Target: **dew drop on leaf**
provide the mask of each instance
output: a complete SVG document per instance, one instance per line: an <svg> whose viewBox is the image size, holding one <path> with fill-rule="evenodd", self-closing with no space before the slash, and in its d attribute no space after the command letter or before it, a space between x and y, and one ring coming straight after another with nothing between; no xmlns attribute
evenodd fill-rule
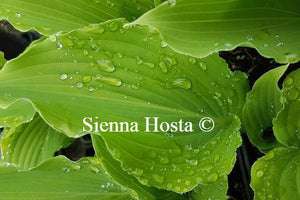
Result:
<svg viewBox="0 0 300 200"><path fill-rule="evenodd" d="M139 65L143 63L143 59L142 61L141 57L137 56L136 59L137 64L139 64Z"/></svg>
<svg viewBox="0 0 300 200"><path fill-rule="evenodd" d="M154 181L160 184L164 183L164 177L158 174L153 174L152 177Z"/></svg>
<svg viewBox="0 0 300 200"><path fill-rule="evenodd" d="M87 83L91 81L92 77L91 79L91 76L84 76L82 79L83 84L84 83Z"/></svg>
<svg viewBox="0 0 300 200"><path fill-rule="evenodd" d="M90 170L95 173L99 173L100 171L97 167L93 166L90 166Z"/></svg>
<svg viewBox="0 0 300 200"><path fill-rule="evenodd" d="M168 0L168 4L171 6L175 6L176 4L176 0Z"/></svg>
<svg viewBox="0 0 300 200"><path fill-rule="evenodd" d="M65 80L69 77L68 76L65 72L64 74L61 74L60 77L61 80Z"/></svg>
<svg viewBox="0 0 300 200"><path fill-rule="evenodd" d="M217 173L213 173L208 176L208 181L213 182L217 181L218 177L218 174Z"/></svg>
<svg viewBox="0 0 300 200"><path fill-rule="evenodd" d="M83 83L81 82L77 82L76 85L77 88L82 88L83 87Z"/></svg>
<svg viewBox="0 0 300 200"><path fill-rule="evenodd" d="M164 41L163 40L160 42L160 46L163 48L167 47L169 45Z"/></svg>
<svg viewBox="0 0 300 200"><path fill-rule="evenodd" d="M17 13L14 15L18 18L21 18L23 16L19 13Z"/></svg>
<svg viewBox="0 0 300 200"><path fill-rule="evenodd" d="M192 84L191 85L191 81L189 79L185 78L179 78L174 80L173 79L172 85L178 88L186 89L190 89Z"/></svg>
<svg viewBox="0 0 300 200"><path fill-rule="evenodd" d="M96 80L101 82L106 83L110 85L118 87L119 86L121 86L122 82L120 79L111 77L106 77L99 74L96 76Z"/></svg>
<svg viewBox="0 0 300 200"><path fill-rule="evenodd" d="M297 98L299 94L299 92L294 88L293 88L289 90L287 94L287 98L292 101L296 99L297 99Z"/></svg>
<svg viewBox="0 0 300 200"><path fill-rule="evenodd" d="M49 41L52 42L56 42L56 36L55 35L51 35L50 37L49 35Z"/></svg>
<svg viewBox="0 0 300 200"><path fill-rule="evenodd" d="M97 60L98 68L100 70L107 72L111 72L115 71L115 67L112 61L111 60L107 60L103 59L101 60Z"/></svg>
<svg viewBox="0 0 300 200"><path fill-rule="evenodd" d="M168 70L165 63L162 61L159 63L159 65L163 73L167 73L168 71Z"/></svg>
<svg viewBox="0 0 300 200"><path fill-rule="evenodd" d="M189 62L193 64L197 63L196 62L196 59L192 57L190 59L189 57Z"/></svg>
<svg viewBox="0 0 300 200"><path fill-rule="evenodd" d="M57 49L62 49L63 47L63 45L59 42L58 41L56 45Z"/></svg>
<svg viewBox="0 0 300 200"><path fill-rule="evenodd" d="M261 177L265 174L264 173L262 170L258 170L257 172L256 170L256 176L260 178Z"/></svg>
<svg viewBox="0 0 300 200"><path fill-rule="evenodd" d="M202 69L204 72L207 68L207 65L203 62L200 61L198 64L201 70Z"/></svg>

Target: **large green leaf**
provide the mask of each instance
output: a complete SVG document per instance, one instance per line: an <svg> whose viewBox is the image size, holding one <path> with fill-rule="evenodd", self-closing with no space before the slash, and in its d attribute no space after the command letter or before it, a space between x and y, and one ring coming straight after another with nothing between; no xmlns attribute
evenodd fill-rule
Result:
<svg viewBox="0 0 300 200"><path fill-rule="evenodd" d="M30 199L41 200L59 200L63 199L68 200L127 200L131 199L124 189L112 181L110 177L106 174L99 164L99 160L85 158L77 162L72 162L64 157L55 157L28 171L21 171L14 166L6 163L0 163L0 199L5 200L9 199L20 200L26 200Z"/></svg>
<svg viewBox="0 0 300 200"><path fill-rule="evenodd" d="M247 96L246 103L243 110L243 122L245 126L247 134L252 144L256 146L262 151L267 151L276 147L280 146L280 144L273 135L264 134L264 130L268 128L272 127L272 123L273 119L277 116L277 114L283 107L280 101L280 98L282 94L278 86L278 82L281 77L287 68L287 66L282 66L269 71L259 78L255 83L251 92L249 92Z"/></svg>
<svg viewBox="0 0 300 200"><path fill-rule="evenodd" d="M90 117L95 121L99 121L116 122L138 122L140 132L124 133L105 133L101 134L114 158L121 161L123 169L136 176L144 184L178 192L185 192L190 190L200 183L215 182L219 176L227 175L232 169L235 159L235 151L241 142L239 132L240 123L236 115L240 115L245 99L245 95L248 90L247 79L242 73L232 73L228 68L225 62L215 54L203 59L197 59L179 54L164 46L156 31L150 31L146 28L136 27L128 29L123 29L123 21L115 20L103 24L90 26L67 34L47 39L34 45L17 59L10 62L6 65L0 74L0 95L10 91L10 97L4 95L0 96L0 103L3 107L20 98L28 98L46 122L59 131L71 137L78 137L86 133L83 129L83 118ZM171 131L145 132L145 117L160 117L159 121L172 122L177 122L181 119L185 122L191 121L193 132L181 131ZM209 133L200 130L198 124L205 117L209 117L214 120L215 126ZM205 127L213 124L206 121Z"/></svg>
<svg viewBox="0 0 300 200"><path fill-rule="evenodd" d="M44 34L52 34L61 31L67 31L86 26L93 23L98 23L106 21L110 19L119 18L125 18L130 21L135 19L148 10L154 7L154 4L152 0L109 0L105 1L93 0L42 0L1 0L0 5L0 19L4 18L8 20L20 30L26 30L34 28Z"/></svg>
<svg viewBox="0 0 300 200"><path fill-rule="evenodd" d="M54 153L60 149L69 145L72 141L72 139L60 133L55 131L50 127L37 115L36 115L34 119L30 122L8 130L3 136L1 142L1 147L3 155L3 161L10 163L14 163L20 169L26 169L31 168L36 166L42 162L54 156Z"/></svg>
<svg viewBox="0 0 300 200"><path fill-rule="evenodd" d="M176 4L166 2L154 9L146 13L133 23L136 24L148 25L158 29L169 46L178 51L198 57L205 57L213 52L217 52L221 50L230 50L242 45L245 46L255 47L261 54L267 57L274 57L279 63L293 63L300 60L299 40L300 22L300 13L299 0L282 1L274 0L253 0L249 1L243 0L234 0L230 1L224 0L216 0L212 1L208 0L177 0Z"/></svg>
<svg viewBox="0 0 300 200"><path fill-rule="evenodd" d="M20 124L28 122L32 120L36 112L29 101L22 99L10 105L6 108L0 108L0 127L15 127L20 125ZM10 95L8 92L6 95Z"/></svg>
<svg viewBox="0 0 300 200"><path fill-rule="evenodd" d="M293 146L300 146L300 115L299 117L300 109L300 69L297 70L288 75L288 77L284 80L282 92L283 94L281 101L284 105L284 108L278 114L277 118L273 121L274 127L274 133L277 139L283 144Z"/></svg>
<svg viewBox="0 0 300 200"><path fill-rule="evenodd" d="M134 199L160 200L172 200L176 199L177 200L184 199L184 197L179 195L175 193L157 189L157 188L145 186L138 182L138 181L135 177L130 175L121 168L121 163L113 158L107 149L104 141L101 136L92 135L93 143L96 155L101 159L101 163L106 172L109 173L113 180L114 180L123 186L127 188L127 191L131 194Z"/></svg>
<svg viewBox="0 0 300 200"><path fill-rule="evenodd" d="M255 162L252 168L251 173L251 186L254 190L255 195L255 199L259 200L262 199L268 199L272 200L276 199L285 200L298 200L300 197L300 180L299 176L300 170L300 152L299 148L291 148L280 148L270 151L267 155Z"/></svg>

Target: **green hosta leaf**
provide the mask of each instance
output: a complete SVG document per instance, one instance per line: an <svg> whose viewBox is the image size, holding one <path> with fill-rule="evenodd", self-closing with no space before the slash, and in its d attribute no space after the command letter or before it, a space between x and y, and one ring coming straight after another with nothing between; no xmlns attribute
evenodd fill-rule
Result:
<svg viewBox="0 0 300 200"><path fill-rule="evenodd" d="M9 163L14 163L20 169L26 169L31 168L36 166L40 163L54 156L54 153L60 149L70 144L72 140L64 135L55 131L50 127L37 115L36 115L34 119L30 122L8 130L2 138L1 143L1 147L3 154L3 160Z"/></svg>
<svg viewBox="0 0 300 200"><path fill-rule="evenodd" d="M228 183L227 176L223 176L225 177L220 177L218 181L214 183L206 185L200 185L196 188L195 188L193 192L192 197L193 200L208 199L214 200L215 199L222 200L228 199L227 195L226 195L228 188Z"/></svg>
<svg viewBox="0 0 300 200"><path fill-rule="evenodd" d="M3 52L0 52L0 69L3 67L6 62L6 60L5 60Z"/></svg>
<svg viewBox="0 0 300 200"><path fill-rule="evenodd" d="M55 200L59 199L74 200L80 200L84 199L93 200L109 200L113 199L120 200L127 200L131 199L129 195L124 192L126 191L112 181L100 166L98 161L86 158L83 159L77 162L72 162L64 157L55 157L28 171L21 171L12 165L8 166L7 163L0 163L0 179L2 180L0 183L0 199L7 200L7 199L24 200L32 199L39 200Z"/></svg>
<svg viewBox="0 0 300 200"><path fill-rule="evenodd" d="M221 50L231 50L238 46L245 46L254 47L263 55L267 57L274 57L279 63L293 63L300 60L299 40L300 22L299 0L292 0L288 2L283 1L271 0L232 1L218 0L213 1L207 0L178 0L175 6L171 3L165 2L160 6L148 12L133 23L136 24L148 25L158 29L167 43L174 49L197 57L205 57L213 52L217 52Z"/></svg>
<svg viewBox="0 0 300 200"><path fill-rule="evenodd" d="M164 45L156 31L150 31L146 28L136 27L128 29L122 29L124 21L116 20L104 24L95 25L63 35L56 37L55 41L50 38L34 45L17 59L8 63L0 74L0 95L10 91L10 97L4 95L0 96L0 103L3 107L20 98L28 98L47 123L56 129L72 137L78 137L84 134L83 129L83 118L92 117L94 122L138 122L139 132L125 133L115 132L101 134L114 158L121 161L123 169L138 177L139 181L148 185L179 192L185 192L192 189L200 183L215 182L218 178L228 174L232 169L235 159L235 150L241 143L238 130L240 126L239 120L235 115L240 115L248 89L246 77L241 73L232 73L227 67L226 63L215 54L202 60L178 54ZM181 119L192 123L194 132L187 132L188 126L182 133L178 130L172 133L168 130L145 133L145 117L160 117L159 121L172 122L177 122ZM198 122L205 117L210 117L216 125L210 133L199 130ZM213 125L207 121L205 127ZM90 128L84 125L85 130ZM97 132L94 128L91 132Z"/></svg>
<svg viewBox="0 0 300 200"><path fill-rule="evenodd" d="M283 96L280 101L284 104L284 108L278 114L277 118L273 121L274 127L274 133L276 137L282 144L294 146L300 146L300 115L299 117L300 109L300 68L288 75L288 77L284 81L282 90Z"/></svg>
<svg viewBox="0 0 300 200"><path fill-rule="evenodd" d="M42 0L1 0L0 5L0 19L4 18L8 20L17 28L21 30L26 30L34 28L40 32L47 35L55 33L59 31L68 31L86 26L93 23L98 23L117 18L125 18L130 21L135 19L145 12L154 7L154 4L152 0L109 0L105 1L93 0Z"/></svg>
<svg viewBox="0 0 300 200"><path fill-rule="evenodd" d="M21 125L19 124L30 122L33 118L36 112L29 101L25 100L20 100L10 105L6 109L0 108L0 127L15 127ZM10 95L8 92L6 95Z"/></svg>
<svg viewBox="0 0 300 200"><path fill-rule="evenodd" d="M274 200L272 199L289 200L296 200L300 198L300 180L299 176L300 172L300 152L299 148L291 148L280 148L270 151L267 155L255 162L252 168L251 173L251 186L254 190L255 195L255 199L267 199Z"/></svg>
<svg viewBox="0 0 300 200"><path fill-rule="evenodd" d="M256 146L262 151L266 151L274 148L280 146L279 142L276 139L273 135L266 135L262 132L266 129L272 127L272 121L277 115L277 114L283 107L280 101L281 94L280 90L278 86L278 82L280 78L283 74L287 68L287 66L282 66L267 72L261 77L257 80L253 87L252 91L247 95L247 99L243 111L243 122L245 126L247 134L252 143Z"/></svg>
<svg viewBox="0 0 300 200"><path fill-rule="evenodd" d="M135 199L160 200L172 200L176 199L177 200L184 199L184 197L179 195L175 193L157 189L157 188L145 186L138 182L138 181L135 177L130 175L121 168L121 163L113 158L107 149L104 141L101 136L92 135L93 143L96 155L101 159L101 163L106 172L108 172L113 179L117 182L123 186L127 188L127 190Z"/></svg>

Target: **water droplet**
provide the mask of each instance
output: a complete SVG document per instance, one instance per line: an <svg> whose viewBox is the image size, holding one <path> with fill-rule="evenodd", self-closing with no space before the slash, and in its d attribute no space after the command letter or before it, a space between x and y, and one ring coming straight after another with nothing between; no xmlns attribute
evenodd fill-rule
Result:
<svg viewBox="0 0 300 200"><path fill-rule="evenodd" d="M56 45L57 49L62 49L63 47L63 45L59 42L58 41Z"/></svg>
<svg viewBox="0 0 300 200"><path fill-rule="evenodd" d="M265 174L264 173L262 170L257 170L256 172L256 176L260 178L261 177Z"/></svg>
<svg viewBox="0 0 300 200"><path fill-rule="evenodd" d="M191 184L189 180L186 180L185 183L188 187L190 184Z"/></svg>
<svg viewBox="0 0 300 200"><path fill-rule="evenodd" d="M89 24L88 31L91 33L98 33L102 34L105 30L101 25L97 24L91 24L90 26Z"/></svg>
<svg viewBox="0 0 300 200"><path fill-rule="evenodd" d="M224 46L228 48L232 46L232 44L230 43L225 43Z"/></svg>
<svg viewBox="0 0 300 200"><path fill-rule="evenodd" d="M152 177L154 180L156 182L160 184L162 184L164 181L164 177L158 174L153 174Z"/></svg>
<svg viewBox="0 0 300 200"><path fill-rule="evenodd" d="M81 82L77 82L76 85L77 88L82 88L83 87L83 83Z"/></svg>
<svg viewBox="0 0 300 200"><path fill-rule="evenodd" d="M113 23L109 23L108 26L109 30L114 31L115 31L119 28L119 24L115 22L111 22Z"/></svg>
<svg viewBox="0 0 300 200"><path fill-rule="evenodd" d="M142 61L141 57L137 56L136 59L137 64L139 64L139 65L143 63L143 59Z"/></svg>
<svg viewBox="0 0 300 200"><path fill-rule="evenodd" d="M298 55L296 54L287 54L285 55L287 60L288 60L288 62L292 63L293 62L297 62L298 58Z"/></svg>
<svg viewBox="0 0 300 200"><path fill-rule="evenodd" d="M70 39L66 38L63 40L63 43L70 47L74 45L72 41Z"/></svg>
<svg viewBox="0 0 300 200"><path fill-rule="evenodd" d="M173 7L174 6L176 5L176 0L168 0L168 4Z"/></svg>
<svg viewBox="0 0 300 200"><path fill-rule="evenodd" d="M198 64L200 68L204 71L208 68L207 67L206 63L202 62L199 62Z"/></svg>
<svg viewBox="0 0 300 200"><path fill-rule="evenodd" d="M175 192L180 192L181 189L180 186L177 186L174 188Z"/></svg>
<svg viewBox="0 0 300 200"><path fill-rule="evenodd" d="M97 60L98 68L103 71L107 72L111 72L115 71L115 67L112 61L110 60L106 60L102 59L104 60Z"/></svg>
<svg viewBox="0 0 300 200"><path fill-rule="evenodd" d="M116 78L110 77L106 77L99 74L98 74L96 78L96 80L101 82L109 84L109 85L116 86L116 87L121 86L122 82L121 80Z"/></svg>
<svg viewBox="0 0 300 200"><path fill-rule="evenodd" d="M91 92L92 92L96 89L95 88L91 86L87 89Z"/></svg>
<svg viewBox="0 0 300 200"><path fill-rule="evenodd" d="M163 73L167 73L168 72L166 64L162 61L159 63L159 65Z"/></svg>
<svg viewBox="0 0 300 200"><path fill-rule="evenodd" d="M90 168L91 171L95 173L99 173L101 171L96 167L91 165Z"/></svg>
<svg viewBox="0 0 300 200"><path fill-rule="evenodd" d="M70 168L68 168L66 167L61 170L65 173L69 173L70 172Z"/></svg>
<svg viewBox="0 0 300 200"><path fill-rule="evenodd" d="M218 98L222 96L223 95L219 92L215 92L216 97L218 97Z"/></svg>
<svg viewBox="0 0 300 200"><path fill-rule="evenodd" d="M169 163L169 159L166 157L161 157L159 162L161 163L159 164L168 164Z"/></svg>
<svg viewBox="0 0 300 200"><path fill-rule="evenodd" d="M282 96L280 98L280 102L283 104L285 104L287 101L286 97Z"/></svg>
<svg viewBox="0 0 300 200"><path fill-rule="evenodd" d="M68 76L65 72L64 74L61 74L60 77L61 80L65 80L69 77Z"/></svg>
<svg viewBox="0 0 300 200"><path fill-rule="evenodd" d="M170 57L166 57L166 59L168 62L170 66L172 66L177 65L177 61L176 58Z"/></svg>
<svg viewBox="0 0 300 200"><path fill-rule="evenodd" d="M164 48L168 46L168 44L164 41L162 40L160 44L161 47Z"/></svg>
<svg viewBox="0 0 300 200"><path fill-rule="evenodd" d="M287 98L292 101L297 99L297 98L299 94L299 93L295 88L291 88L288 92L287 94Z"/></svg>
<svg viewBox="0 0 300 200"><path fill-rule="evenodd" d="M84 83L87 83L91 81L92 77L91 79L91 76L84 76L82 79L83 84Z"/></svg>
<svg viewBox="0 0 300 200"><path fill-rule="evenodd" d="M148 183L148 179L141 179L140 181L143 185L147 185Z"/></svg>
<svg viewBox="0 0 300 200"><path fill-rule="evenodd" d="M85 48L83 51L83 55L87 56L89 53Z"/></svg>
<svg viewBox="0 0 300 200"><path fill-rule="evenodd" d="M288 86L292 85L294 81L293 80L291 77L287 77L284 81L284 85L285 84Z"/></svg>
<svg viewBox="0 0 300 200"><path fill-rule="evenodd" d="M197 63L196 62L196 59L192 57L190 59L189 57L189 62L193 64Z"/></svg>
<svg viewBox="0 0 300 200"><path fill-rule="evenodd" d="M55 35L51 35L50 37L49 35L49 41L52 42L56 42L56 36Z"/></svg>
<svg viewBox="0 0 300 200"><path fill-rule="evenodd" d="M21 18L23 16L19 13L17 13L14 15L18 18Z"/></svg>
<svg viewBox="0 0 300 200"><path fill-rule="evenodd" d="M213 173L208 176L208 181L213 182L215 182L218 178L218 174L217 173Z"/></svg>
<svg viewBox="0 0 300 200"><path fill-rule="evenodd" d="M81 168L81 166L77 164L72 164L71 167L73 170L80 170Z"/></svg>
<svg viewBox="0 0 300 200"><path fill-rule="evenodd" d="M276 46L281 47L285 46L284 45L284 43L280 42L276 44Z"/></svg>
<svg viewBox="0 0 300 200"><path fill-rule="evenodd" d="M143 170L139 168L136 168L136 170L132 172L133 175L138 177L142 176L143 172Z"/></svg>
<svg viewBox="0 0 300 200"><path fill-rule="evenodd" d="M186 162L192 166L197 166L198 164L198 160L194 159L189 159L191 160L186 160Z"/></svg>
<svg viewBox="0 0 300 200"><path fill-rule="evenodd" d="M123 54L119 53L117 53L117 55L119 58L123 58Z"/></svg>
<svg viewBox="0 0 300 200"><path fill-rule="evenodd" d="M156 66L152 63L145 62L144 64L146 65L150 68L154 68Z"/></svg>
<svg viewBox="0 0 300 200"><path fill-rule="evenodd" d="M185 78L179 78L174 80L173 79L172 85L179 88L186 89L190 89L192 84L191 85L191 81L189 79Z"/></svg>
<svg viewBox="0 0 300 200"><path fill-rule="evenodd" d="M246 37L247 41L253 41L253 38L249 36Z"/></svg>

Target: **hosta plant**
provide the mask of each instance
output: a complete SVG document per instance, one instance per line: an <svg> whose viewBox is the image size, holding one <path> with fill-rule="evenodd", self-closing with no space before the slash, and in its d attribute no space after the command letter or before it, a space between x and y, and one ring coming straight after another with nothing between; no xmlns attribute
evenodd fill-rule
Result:
<svg viewBox="0 0 300 200"><path fill-rule="evenodd" d="M0 199L192 199L227 199L228 175L232 170L236 160L236 150L242 144L240 130L245 131L253 145L266 155L256 161L251 170L251 183L255 199L300 199L300 135L300 70L296 69L287 75L289 65L300 61L299 39L300 9L298 0L286 2L274 0L261 1L187 0L168 1L136 0L43 0L1 0L0 5L0 19L6 19L21 31L35 29L44 36L32 44L17 58L7 61L0 57L0 63L3 67L0 73L0 126L4 128L1 141L2 159L0 163ZM247 74L230 70L226 62L218 56L218 51L231 50L239 46L255 48L261 55L275 59L281 66L267 72L258 79L250 91ZM62 156L53 157L56 151L71 144L75 138L91 134L95 156L84 158L73 162ZM274 134L267 138L263 131L271 126Z"/></svg>

